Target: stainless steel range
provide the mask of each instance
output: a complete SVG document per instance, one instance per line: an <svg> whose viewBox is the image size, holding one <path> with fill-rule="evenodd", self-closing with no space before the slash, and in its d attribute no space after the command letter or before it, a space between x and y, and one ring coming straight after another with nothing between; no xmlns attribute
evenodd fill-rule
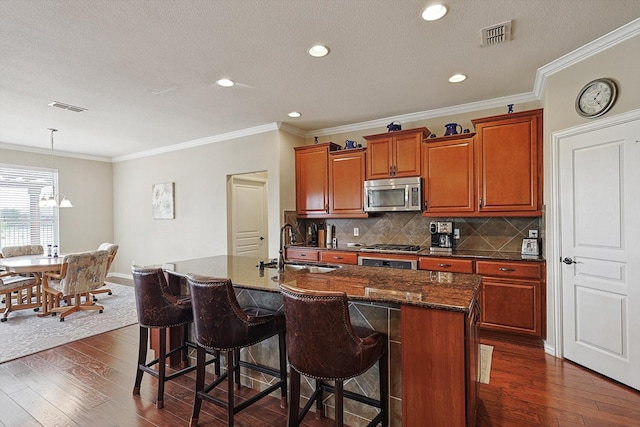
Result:
<svg viewBox="0 0 640 427"><path fill-rule="evenodd" d="M362 254L358 256L358 264L364 266L403 269L417 269L417 257L411 256L404 258L397 254L416 255L422 249L420 246L414 245L390 244L377 244L360 248L360 253L369 253L372 255ZM390 254L389 257L385 257L384 254Z"/></svg>
<svg viewBox="0 0 640 427"><path fill-rule="evenodd" d="M385 253L415 254L417 254L422 248L417 245L391 244L374 244L376 245L366 246L361 248L359 252Z"/></svg>

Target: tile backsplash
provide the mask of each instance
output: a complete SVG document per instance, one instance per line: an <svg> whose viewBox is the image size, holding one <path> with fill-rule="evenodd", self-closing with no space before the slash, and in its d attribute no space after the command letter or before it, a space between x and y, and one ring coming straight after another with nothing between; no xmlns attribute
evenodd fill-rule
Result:
<svg viewBox="0 0 640 427"><path fill-rule="evenodd" d="M307 231L311 224L315 223L322 228L328 224L334 226L339 245L343 245L349 242L359 243L366 245L380 243L411 244L429 247L430 243L429 222L434 221L454 221L454 228L460 229L460 239L455 241L455 248L462 250L476 250L514 252L520 252L523 238L528 237L528 230L534 229L539 230L540 237L543 237L543 217L498 217L476 218L431 218L423 217L420 212L400 212L377 214L368 218L358 219L332 219L320 220L298 219L295 212L284 211L284 219L296 227L296 238L298 242L307 242ZM359 236L353 236L353 228L359 228Z"/></svg>

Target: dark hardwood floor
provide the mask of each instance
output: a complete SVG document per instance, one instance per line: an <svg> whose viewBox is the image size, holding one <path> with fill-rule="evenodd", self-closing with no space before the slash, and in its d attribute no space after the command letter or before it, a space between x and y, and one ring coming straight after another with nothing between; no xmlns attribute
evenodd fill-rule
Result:
<svg viewBox="0 0 640 427"><path fill-rule="evenodd" d="M165 409L159 410L154 407L156 381L145 374L140 398L132 396L138 338L136 325L92 337L0 365L0 426L188 426L191 410L193 375L166 384ZM546 355L540 348L490 341L494 348L490 385L481 384L477 427L527 426L640 426L640 393L571 363ZM269 397L256 406L250 407L236 416L236 425L241 427L282 426L286 425L286 413L279 406L279 399ZM224 409L204 403L200 422L202 426L226 426ZM311 413L305 420L306 427L333 425L329 420L316 421Z"/></svg>

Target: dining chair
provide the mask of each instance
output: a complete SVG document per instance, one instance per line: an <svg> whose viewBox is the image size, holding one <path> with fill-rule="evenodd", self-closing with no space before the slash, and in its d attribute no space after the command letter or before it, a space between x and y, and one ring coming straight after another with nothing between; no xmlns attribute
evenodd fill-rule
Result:
<svg viewBox="0 0 640 427"><path fill-rule="evenodd" d="M6 305L0 322L7 322L9 312L27 309L39 310L41 306L41 292L38 279L34 274L25 275L13 274L3 270L0 273L0 292L3 296L2 302ZM17 256L34 255L40 255L44 253L44 248L40 245L23 245L19 246L9 246L3 247L0 251L0 258L8 258Z"/></svg>
<svg viewBox="0 0 640 427"><path fill-rule="evenodd" d="M60 321L64 321L67 316L77 311L90 310L98 310L101 314L105 307L93 303L88 296L90 292L104 285L108 264L109 252L104 250L68 254L63 257L61 269L59 273L48 272L43 274L43 298L48 298L46 303L53 315L60 313ZM60 306L60 301L63 298L67 300L67 306ZM82 302L82 297L85 297L85 303ZM70 304L73 299L73 305Z"/></svg>
<svg viewBox="0 0 640 427"><path fill-rule="evenodd" d="M108 273L117 253L119 246L111 243L106 242L99 245L98 250L107 250L109 253L109 257L107 269L107 273ZM102 287L102 288L89 292L94 302L98 301L97 300L96 294L108 293L107 294L112 296L112 289Z"/></svg>

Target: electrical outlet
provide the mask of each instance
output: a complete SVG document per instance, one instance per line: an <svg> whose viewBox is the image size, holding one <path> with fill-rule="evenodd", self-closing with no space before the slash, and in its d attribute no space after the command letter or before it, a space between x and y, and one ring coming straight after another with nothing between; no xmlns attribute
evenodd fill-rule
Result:
<svg viewBox="0 0 640 427"><path fill-rule="evenodd" d="M454 239L460 239L460 229L454 229Z"/></svg>
<svg viewBox="0 0 640 427"><path fill-rule="evenodd" d="M353 230L353 235L354 237L358 237L359 235L359 229L358 227L354 227Z"/></svg>
<svg viewBox="0 0 640 427"><path fill-rule="evenodd" d="M538 230L529 230L529 238L538 238Z"/></svg>

